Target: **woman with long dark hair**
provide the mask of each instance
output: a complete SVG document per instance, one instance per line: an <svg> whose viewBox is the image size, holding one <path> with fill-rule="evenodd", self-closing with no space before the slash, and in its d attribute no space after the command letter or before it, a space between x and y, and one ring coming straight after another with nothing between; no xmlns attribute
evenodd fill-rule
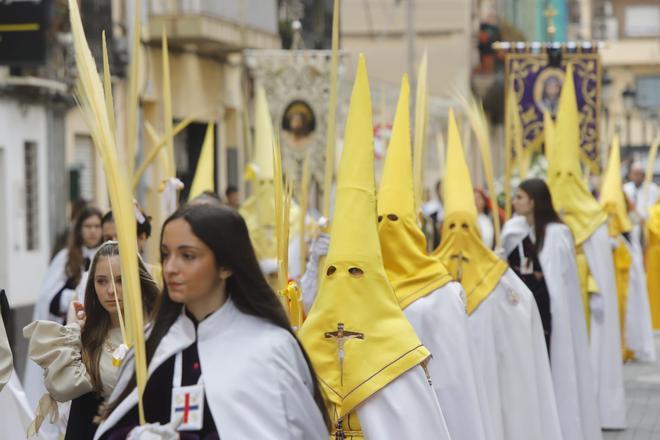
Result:
<svg viewBox="0 0 660 440"><path fill-rule="evenodd" d="M59 252L52 260L44 277L34 308L33 321L48 320L61 324L65 324L68 309L71 301L78 299L78 291L83 275L89 269L89 264L102 240L101 222L102 214L97 208L87 206L81 210L76 218L69 236L67 247ZM42 373L36 365L28 360L25 371L25 390L31 405L35 407L38 400L46 391L43 385Z"/></svg>
<svg viewBox="0 0 660 440"><path fill-rule="evenodd" d="M561 427L564 439L580 439L593 440L601 438L596 396L592 380L586 324L578 274L574 242L570 229L562 223L553 206L551 194L545 182L540 179L529 179L522 182L517 189L513 202L516 215L504 225L502 233L503 251L511 267L533 293L543 321Z"/></svg>
<svg viewBox="0 0 660 440"><path fill-rule="evenodd" d="M248 230L241 216L231 208L199 203L181 208L165 221L161 238L161 256L165 285L161 306L146 344L149 376L143 395L146 425L138 427L137 391L133 371L126 367L119 382L127 385L117 388L118 395L108 410L109 415L99 428L97 438L118 439L130 434L133 439L147 438L149 434L169 438L214 439L255 439L276 438L299 439L328 439L327 417L315 374L304 350L294 335L282 306L262 274L249 239Z"/></svg>
<svg viewBox="0 0 660 440"><path fill-rule="evenodd" d="M65 326L49 321L36 321L24 328L24 335L30 339L28 353L31 359L43 369L43 378L48 394L40 403L39 408L46 407L46 403L71 402L65 439L92 438L98 424L94 420L114 389L119 375L120 358L118 351L122 341L119 308L123 308L120 260L117 242L110 241L103 244L96 253L91 264L89 280L85 288L84 305L76 301L71 304ZM142 300L145 316L148 321L154 310L159 294L159 289L147 271L142 261L138 259Z"/></svg>

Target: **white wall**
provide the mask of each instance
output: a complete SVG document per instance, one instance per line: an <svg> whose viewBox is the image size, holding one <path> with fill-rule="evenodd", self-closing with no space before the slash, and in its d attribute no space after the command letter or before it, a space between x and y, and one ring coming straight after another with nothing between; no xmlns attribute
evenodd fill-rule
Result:
<svg viewBox="0 0 660 440"><path fill-rule="evenodd" d="M0 277L4 272L6 279L0 279L0 286L6 288L12 307L30 304L35 301L42 278L48 265L50 249L48 223L48 200L50 191L63 191L63 188L47 188L47 166L46 111L44 106L21 104L12 99L0 98L0 147L3 151L4 170L0 175L0 189L4 203L0 216L4 217L0 224L6 231L0 231L0 239L7 241L0 243L5 253L4 267L0 272ZM24 166L24 145L25 141L36 142L38 154L38 171L39 241L37 249L33 251L26 251L25 199L24 194L25 185Z"/></svg>

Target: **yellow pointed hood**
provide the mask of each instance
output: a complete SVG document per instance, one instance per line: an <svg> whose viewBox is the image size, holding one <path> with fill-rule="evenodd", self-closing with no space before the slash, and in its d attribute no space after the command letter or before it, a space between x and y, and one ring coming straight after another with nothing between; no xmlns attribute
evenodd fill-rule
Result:
<svg viewBox="0 0 660 440"><path fill-rule="evenodd" d="M417 223L411 153L409 101L409 86L408 77L404 75L390 142L386 158L377 201L378 221L378 229L385 268L401 307L404 308L416 300L436 290L451 280L451 276L439 260L425 253L426 239Z"/></svg>
<svg viewBox="0 0 660 440"><path fill-rule="evenodd" d="M405 372L419 364L430 355L422 345L403 313L385 273L377 231L371 99L364 57L360 56L345 131L345 140L338 173L335 212L329 250L322 272L318 294L311 311L298 334L311 359L328 401L330 412L338 422L368 398ZM339 329L341 323L344 330L343 351L339 349Z"/></svg>
<svg viewBox="0 0 660 440"><path fill-rule="evenodd" d="M256 166L257 180L272 180L274 176L273 145L274 135L272 121L264 88L260 85L256 87L255 106L255 149L253 162Z"/></svg>
<svg viewBox="0 0 660 440"><path fill-rule="evenodd" d="M255 100L255 147L254 156L249 171L253 178L252 194L242 205L239 211L245 220L247 225L255 252L259 260L275 260L277 256L275 218L275 201L273 144L274 140L273 127L265 92L262 86L257 86Z"/></svg>
<svg viewBox="0 0 660 440"><path fill-rule="evenodd" d="M196 169L195 175L193 180L188 198L188 200L191 200L205 191L213 191L215 186L214 183L214 124L209 122L207 129Z"/></svg>
<svg viewBox="0 0 660 440"><path fill-rule="evenodd" d="M612 142L609 159L608 166L602 186L600 196L600 203L603 208L610 218L608 222L610 235L615 237L624 232L628 232L632 230L632 225L627 210L627 206L623 190L621 175L620 150L620 143L618 135L615 135Z"/></svg>
<svg viewBox="0 0 660 440"><path fill-rule="evenodd" d="M553 149L555 145L556 141L555 128L555 124L549 111L545 109L544 114L544 141L545 155L549 165L552 163L551 155L553 154ZM548 173L550 173L550 169L548 169Z"/></svg>
<svg viewBox="0 0 660 440"><path fill-rule="evenodd" d="M607 220L607 216L589 190L585 181L580 164L580 139L579 116L576 99L572 66L570 63L567 68L564 83L562 87L555 130L555 142L551 149L552 153L548 158L548 184L551 191L554 204L564 222L569 226L572 231L578 246L591 236L595 229Z"/></svg>
<svg viewBox="0 0 660 440"><path fill-rule="evenodd" d="M482 243L477 223L477 211L474 199L474 193L468 168L464 156L459 133L452 109L449 113L448 140L445 177L443 184L443 196L445 215L442 230L442 242L434 254L449 270L453 277L462 284L467 296L467 310L470 315L488 296L495 287L508 267L506 263L500 259Z"/></svg>

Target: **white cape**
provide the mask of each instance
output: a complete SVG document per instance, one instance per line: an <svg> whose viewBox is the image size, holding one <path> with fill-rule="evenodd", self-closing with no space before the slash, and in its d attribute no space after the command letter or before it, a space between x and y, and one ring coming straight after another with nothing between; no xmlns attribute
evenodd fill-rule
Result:
<svg viewBox="0 0 660 440"><path fill-rule="evenodd" d="M13 370L13 359L11 349L5 330L5 327L1 315L0 318L0 392L7 383L8 383L15 374Z"/></svg>
<svg viewBox="0 0 660 440"><path fill-rule="evenodd" d="M26 438L26 434L29 426L34 418L33 412L29 405L26 397L16 373L14 371L9 381L0 393L0 424L2 431L1 438L12 439L21 439ZM40 435L36 438L48 438Z"/></svg>
<svg viewBox="0 0 660 440"><path fill-rule="evenodd" d="M551 370L555 395L558 404L558 411L564 440L595 440L602 439L596 394L590 362L588 336L581 294L575 254L575 246L570 229L565 224L553 223L546 227L544 246L538 257L550 297L552 328L550 348ZM526 236L534 234L524 217L516 216L504 225L502 232L502 245L508 256Z"/></svg>
<svg viewBox="0 0 660 440"><path fill-rule="evenodd" d="M446 421L448 430L452 440L482 440L491 438L492 429L489 418L482 416L482 406L484 411L488 409L486 399L481 399L477 390L477 377L472 358L466 309L463 290L458 282L451 282L410 304L404 311L422 343L433 354L428 367L434 389Z"/></svg>
<svg viewBox="0 0 660 440"><path fill-rule="evenodd" d="M620 326L618 312L618 303L612 251L607 226L604 222L582 245L590 271L601 293L591 295L591 324L590 328L592 369L599 402L599 413L602 428L611 429L624 429L626 425L626 411L622 364ZM603 311L597 313L596 308Z"/></svg>
<svg viewBox="0 0 660 440"><path fill-rule="evenodd" d="M508 269L490 294L469 317L470 330L475 362L481 382L478 386L483 386L488 400L493 426L493 438L499 440L557 440L562 438L545 340L539 312L532 293L512 270Z"/></svg>
<svg viewBox="0 0 660 440"><path fill-rule="evenodd" d="M434 392L429 384L422 366L417 366L401 375L357 407L356 411L365 440L431 439L438 440L454 440L454 436L450 436L438 402Z"/></svg>
<svg viewBox="0 0 660 440"><path fill-rule="evenodd" d="M631 243L624 239L627 248L631 256L631 264L629 277L626 312L625 333L626 347L634 352L635 359L644 362L655 362L656 358L655 344L647 288L647 283L641 247Z"/></svg>
<svg viewBox="0 0 660 440"><path fill-rule="evenodd" d="M285 432L290 440L327 439L329 435L320 412L313 398L312 381L308 367L294 337L284 330L256 317L240 312L228 298L221 308L199 323L197 331L197 345L200 361L206 398L221 439L230 440L281 438ZM149 376L168 359L195 342L195 326L183 312L161 341L148 368ZM137 392L135 388L98 428L94 439L99 438L137 404ZM126 360L117 385L109 401L114 400L122 392L133 373L133 358Z"/></svg>
<svg viewBox="0 0 660 440"><path fill-rule="evenodd" d="M57 292L65 285L67 278L65 271L65 266L68 259L68 249L63 249L54 257L49 266L45 275L34 307L33 320L50 320L61 322L58 317L52 316L49 310L51 302ZM43 383L43 370L27 356L24 373L23 385L31 408L35 409L39 400L47 391Z"/></svg>

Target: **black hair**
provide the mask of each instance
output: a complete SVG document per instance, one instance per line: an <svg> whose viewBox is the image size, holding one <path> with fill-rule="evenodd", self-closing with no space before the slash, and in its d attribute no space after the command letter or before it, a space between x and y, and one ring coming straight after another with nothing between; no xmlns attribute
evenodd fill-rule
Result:
<svg viewBox="0 0 660 440"><path fill-rule="evenodd" d="M226 292L238 310L246 314L262 318L272 324L289 332L296 340L309 368L312 379L314 399L329 428L330 424L323 397L318 380L308 356L300 342L295 336L283 307L262 273L251 242L246 224L238 212L226 206L215 204L190 204L178 209L164 222L161 234L161 244L164 231L169 223L175 220L182 219L188 223L194 235L207 245L213 252L217 267L226 267L233 272L226 280ZM161 297L161 302L152 331L146 343L147 362L152 359L160 342L181 313L181 304L170 300L166 284ZM112 405L112 408L131 392L136 382L132 381Z"/></svg>
<svg viewBox="0 0 660 440"><path fill-rule="evenodd" d="M114 222L113 214L111 210L107 212L102 216L101 223L103 225L110 222Z"/></svg>
<svg viewBox="0 0 660 440"><path fill-rule="evenodd" d="M144 221L141 223L138 222L137 227L137 236L139 237L144 234L145 234L148 239L151 235L152 230L151 221L152 217L147 215L144 213L142 213L143 217L144 217Z"/></svg>
<svg viewBox="0 0 660 440"><path fill-rule="evenodd" d="M231 193L235 193L238 192L238 188L236 186L232 185L228 185L225 191L225 196L229 196Z"/></svg>
<svg viewBox="0 0 660 440"><path fill-rule="evenodd" d="M534 226L536 238L536 250L537 254L542 250L544 242L546 228L549 223L562 223L559 216L554 208L550 191L547 185L542 179L533 178L520 182L519 189L526 193L530 199L534 201Z"/></svg>
<svg viewBox="0 0 660 440"><path fill-rule="evenodd" d="M141 235L146 234L146 238L150 237L152 232L152 228L151 223L152 217L147 215L143 211L142 214L145 222L141 223L137 222L137 236L140 237ZM112 211L108 211L102 218L101 223L103 225L109 222L114 222L114 219Z"/></svg>

